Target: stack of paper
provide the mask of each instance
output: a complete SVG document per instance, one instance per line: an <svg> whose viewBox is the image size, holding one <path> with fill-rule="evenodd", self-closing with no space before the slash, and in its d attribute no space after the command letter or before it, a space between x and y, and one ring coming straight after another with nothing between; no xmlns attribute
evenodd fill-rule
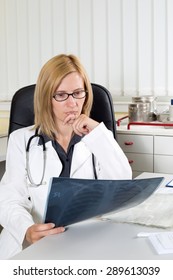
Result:
<svg viewBox="0 0 173 280"><path fill-rule="evenodd" d="M158 232L153 234L151 233L148 237L150 241L154 247L157 253L160 254L168 254L173 253L173 232Z"/></svg>

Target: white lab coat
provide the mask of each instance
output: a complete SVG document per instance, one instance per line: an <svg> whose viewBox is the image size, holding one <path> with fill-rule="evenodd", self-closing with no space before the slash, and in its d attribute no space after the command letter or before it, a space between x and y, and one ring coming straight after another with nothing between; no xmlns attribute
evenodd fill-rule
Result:
<svg viewBox="0 0 173 280"><path fill-rule="evenodd" d="M24 245L24 239L27 228L36 223L40 223L44 222L45 208L50 177L58 177L62 169L62 164L50 140L46 144L46 166L44 178L44 183L38 187L32 187L28 179L26 169L26 147L28 140L35 132L32 127L28 127L17 130L10 135L6 161L6 171L0 183L0 224L4 227L0 236L0 259L7 259L21 251ZM131 168L125 155L113 137L112 133L101 123L92 131L88 135L84 136L80 142L75 145L73 154L70 177L75 178L82 178L93 179L94 177L92 158L92 152L95 157L95 163L98 179L132 179L132 173ZM30 167L32 176L35 182L39 182L42 176L43 164L43 152L42 145L37 145L39 139L35 137L31 143L29 155L30 159Z"/></svg>

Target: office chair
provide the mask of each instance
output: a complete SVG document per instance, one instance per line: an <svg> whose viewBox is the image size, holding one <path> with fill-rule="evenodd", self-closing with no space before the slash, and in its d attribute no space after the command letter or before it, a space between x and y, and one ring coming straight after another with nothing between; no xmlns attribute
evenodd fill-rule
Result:
<svg viewBox="0 0 173 280"><path fill-rule="evenodd" d="M35 84L21 88L17 91L12 98L10 114L8 135L15 130L24 127L34 124L34 118L33 97L35 88ZM114 138L116 138L116 125L113 105L112 98L110 93L107 89L100 85L92 83L93 95L93 105L91 111L90 117L99 122L104 122L107 128L113 132Z"/></svg>

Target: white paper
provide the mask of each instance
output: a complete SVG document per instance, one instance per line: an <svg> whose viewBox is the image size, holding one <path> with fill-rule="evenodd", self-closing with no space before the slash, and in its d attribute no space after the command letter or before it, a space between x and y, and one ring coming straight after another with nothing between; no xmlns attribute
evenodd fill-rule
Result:
<svg viewBox="0 0 173 280"><path fill-rule="evenodd" d="M151 233L148 237L149 240L152 244L158 254L168 254L173 253L173 233L172 231L170 232L163 232L152 234Z"/></svg>
<svg viewBox="0 0 173 280"><path fill-rule="evenodd" d="M163 192L160 192L156 191L155 193L142 203L132 208L127 209L117 212L113 213L109 213L102 216L102 218L106 218L112 220L113 222L124 223L130 223L143 225L147 226L167 229L167 231L173 229L173 220L172 215L169 214L173 212L173 188L169 188L165 187L164 188L160 187L159 189L163 189ZM170 189L171 193L166 191L165 193L165 189ZM161 232L157 229L156 228L156 232Z"/></svg>

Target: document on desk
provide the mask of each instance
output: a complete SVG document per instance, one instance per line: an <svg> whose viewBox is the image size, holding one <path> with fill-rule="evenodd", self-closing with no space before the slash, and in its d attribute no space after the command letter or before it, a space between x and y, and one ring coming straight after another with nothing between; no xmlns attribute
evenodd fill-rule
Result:
<svg viewBox="0 0 173 280"><path fill-rule="evenodd" d="M126 180L103 180L81 179L64 178L62 177L56 178L54 177L50 183L50 187L45 216L45 222L53 222L57 226L65 226L91 218L112 212L121 210L132 207L141 203L145 200L157 189L164 178L163 177L142 179Z"/></svg>
<svg viewBox="0 0 173 280"><path fill-rule="evenodd" d="M151 233L148 237L153 246L158 254L168 254L172 253L173 255L173 232L169 231L171 232L165 232Z"/></svg>

